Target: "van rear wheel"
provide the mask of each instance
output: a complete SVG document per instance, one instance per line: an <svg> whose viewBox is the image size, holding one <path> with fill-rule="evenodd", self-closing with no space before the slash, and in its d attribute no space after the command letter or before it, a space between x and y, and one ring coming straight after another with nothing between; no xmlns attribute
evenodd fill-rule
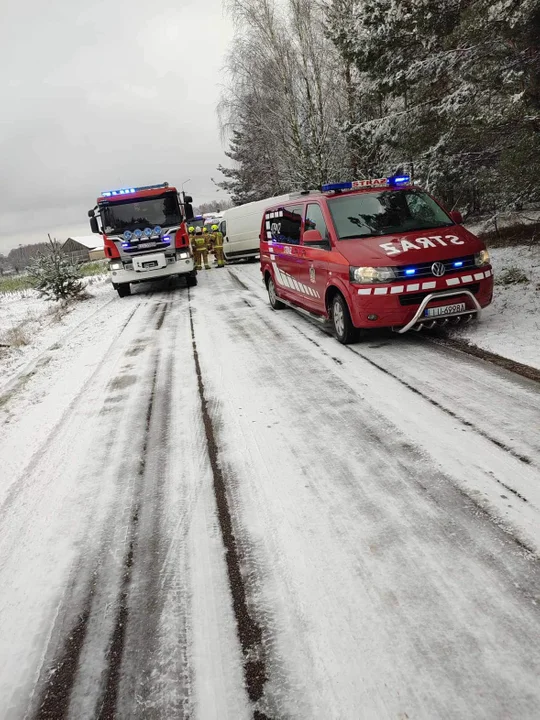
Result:
<svg viewBox="0 0 540 720"><path fill-rule="evenodd" d="M276 291L273 279L270 275L267 281L267 288L269 297L269 301L271 306L274 310L279 310L284 308L286 306L281 302L279 300Z"/></svg>
<svg viewBox="0 0 540 720"><path fill-rule="evenodd" d="M341 343L345 345L352 343L359 339L360 332L352 323L349 310L346 302L341 294L336 294L332 301L332 321L335 335L337 340Z"/></svg>

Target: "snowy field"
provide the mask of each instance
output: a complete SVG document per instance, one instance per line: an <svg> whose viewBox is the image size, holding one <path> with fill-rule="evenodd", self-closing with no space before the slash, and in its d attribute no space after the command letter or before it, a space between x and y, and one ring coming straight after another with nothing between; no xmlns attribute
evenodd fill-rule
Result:
<svg viewBox="0 0 540 720"><path fill-rule="evenodd" d="M540 714L540 408L537 384L468 355L410 336L381 337L347 348L292 311L272 312L256 264L202 272L197 288L136 288L132 296L120 300L108 284L96 283L91 300L77 305L58 321L36 297L5 298L4 332L33 313L31 344L5 354L0 423L0 720L67 720L177 718L196 720L318 720L473 718L536 720Z"/></svg>

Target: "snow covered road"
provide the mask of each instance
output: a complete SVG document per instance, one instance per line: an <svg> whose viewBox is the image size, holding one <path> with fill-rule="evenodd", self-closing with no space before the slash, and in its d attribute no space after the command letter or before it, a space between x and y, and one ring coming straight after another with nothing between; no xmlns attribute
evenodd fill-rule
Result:
<svg viewBox="0 0 540 720"><path fill-rule="evenodd" d="M123 300L104 296L102 312L81 323L55 348L42 353L31 372L10 383L10 395L2 407L0 506L0 717L12 720L140 718L355 720L359 718L538 718L540 714L540 405L537 385L484 362L411 337L383 336L347 349L292 311L274 312L268 307L257 266L245 265L202 274L197 289L141 289Z"/></svg>

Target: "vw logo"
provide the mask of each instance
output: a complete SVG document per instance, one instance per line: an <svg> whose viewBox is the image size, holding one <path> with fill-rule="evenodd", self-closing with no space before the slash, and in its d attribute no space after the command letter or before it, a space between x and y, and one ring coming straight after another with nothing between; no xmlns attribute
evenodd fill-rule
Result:
<svg viewBox="0 0 540 720"><path fill-rule="evenodd" d="M432 274L437 277L440 277L444 275L446 270L445 265L441 262L435 262L431 267Z"/></svg>

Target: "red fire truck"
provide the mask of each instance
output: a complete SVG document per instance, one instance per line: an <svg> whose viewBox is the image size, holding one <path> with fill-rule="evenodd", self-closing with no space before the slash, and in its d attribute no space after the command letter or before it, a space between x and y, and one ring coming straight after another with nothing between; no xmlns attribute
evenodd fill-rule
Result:
<svg viewBox="0 0 540 720"><path fill-rule="evenodd" d="M102 192L95 207L88 212L92 232L103 235L105 255L110 261L109 265L113 287L121 297L131 294L131 284L150 281L172 276L185 276L188 287L197 285L197 276L189 241L187 223L193 215L191 204L192 198L184 195L181 199L175 187L163 184L113 190Z"/></svg>
<svg viewBox="0 0 540 720"><path fill-rule="evenodd" d="M387 327L402 333L441 323L457 323L477 317L482 309L491 303L493 290L493 274L488 252L483 242L463 227L460 213L455 211L448 213L432 196L412 184L406 175L325 185L322 190L293 194L288 200L268 205L263 217L260 238L261 269L273 309L290 305L318 319L331 322L337 339L343 343L351 342L367 329Z"/></svg>

